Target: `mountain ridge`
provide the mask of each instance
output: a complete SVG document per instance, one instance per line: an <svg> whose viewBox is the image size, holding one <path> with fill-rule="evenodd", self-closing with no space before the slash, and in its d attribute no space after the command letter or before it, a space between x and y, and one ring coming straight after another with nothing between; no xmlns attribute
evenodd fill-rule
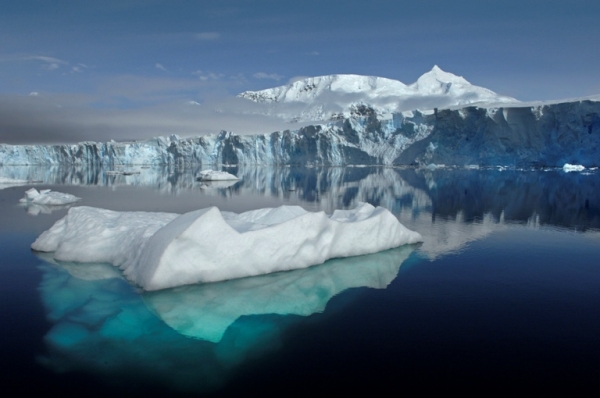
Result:
<svg viewBox="0 0 600 398"><path fill-rule="evenodd" d="M288 84L263 90L242 92L237 96L265 106L257 112L281 117L288 121L325 121L350 116L352 109L359 105L366 105L373 108L378 115L416 110L428 110L473 104L518 104L519 101L511 97L498 94L486 88L471 84L465 78L444 71L436 65L432 69L421 76L414 83L407 85L400 81L381 77L350 74L336 74L305 78Z"/></svg>

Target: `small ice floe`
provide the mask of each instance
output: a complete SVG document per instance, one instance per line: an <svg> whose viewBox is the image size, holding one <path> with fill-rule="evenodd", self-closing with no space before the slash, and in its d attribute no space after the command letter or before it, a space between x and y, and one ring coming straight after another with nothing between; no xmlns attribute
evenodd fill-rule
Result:
<svg viewBox="0 0 600 398"><path fill-rule="evenodd" d="M337 210L329 217L323 212L309 212L298 206L287 206L259 209L238 214L220 211L216 206L180 215L167 213L117 212L84 206L72 207L67 215L38 237L31 247L36 251L53 252L53 258L60 261L110 263L121 268L126 278L146 290L157 290L191 284L220 281L304 268L322 263L331 258L346 257L368 254L422 241L421 235L404 227L394 215L384 208L362 203L352 210Z"/></svg>
<svg viewBox="0 0 600 398"><path fill-rule="evenodd" d="M0 190L7 188L18 186L20 186L28 184L27 180L14 179L5 177L0 177Z"/></svg>
<svg viewBox="0 0 600 398"><path fill-rule="evenodd" d="M586 169L585 168L585 167L581 165L575 165L566 163L563 167L563 171L566 172L580 172Z"/></svg>
<svg viewBox="0 0 600 398"><path fill-rule="evenodd" d="M34 187L25 192L25 197L19 200L22 203L27 204L48 205L52 206L59 205L64 205L73 203L82 199L70 194L52 191L49 189L37 191Z"/></svg>
<svg viewBox="0 0 600 398"><path fill-rule="evenodd" d="M199 173L197 180L200 181L220 181L235 180L239 180L239 178L227 172L222 171L208 170L204 170Z"/></svg>

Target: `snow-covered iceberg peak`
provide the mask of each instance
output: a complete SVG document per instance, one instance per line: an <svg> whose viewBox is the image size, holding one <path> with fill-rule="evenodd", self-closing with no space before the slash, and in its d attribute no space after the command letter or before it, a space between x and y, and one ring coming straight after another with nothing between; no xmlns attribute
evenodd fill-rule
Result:
<svg viewBox="0 0 600 398"><path fill-rule="evenodd" d="M367 254L422 241L421 235L404 227L387 209L362 203L352 210L337 211L329 217L323 212L309 212L297 206L283 206L272 209L262 209L239 214L219 211L216 207L206 208L178 216L152 213L121 213L86 207L74 208L32 244L34 250L54 253L55 260L83 262L108 262L120 267L128 279L146 290L155 290L202 282L213 282L302 268L322 263L329 259ZM107 242L112 249L107 250Z"/></svg>

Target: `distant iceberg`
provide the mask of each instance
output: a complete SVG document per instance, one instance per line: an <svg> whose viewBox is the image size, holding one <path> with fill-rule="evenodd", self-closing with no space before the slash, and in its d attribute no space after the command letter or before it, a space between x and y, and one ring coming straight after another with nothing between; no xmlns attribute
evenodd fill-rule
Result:
<svg viewBox="0 0 600 398"><path fill-rule="evenodd" d="M118 212L88 207L77 207L70 209L67 215L38 237L31 247L36 251L53 252L53 258L60 261L89 262L107 262L119 267L130 281L149 291L203 282L213 282L303 268L322 263L329 259L373 253L404 245L423 241L421 235L404 227L387 209L362 203L352 210L337 210L329 217L323 212L308 212L297 205L261 209L238 214L220 211L215 206L180 215L167 213Z"/></svg>
<svg viewBox="0 0 600 398"><path fill-rule="evenodd" d="M64 205L74 203L82 199L70 194L52 191L48 189L39 191L34 188L31 188L25 192L25 196L19 202L27 204L46 205Z"/></svg>
<svg viewBox="0 0 600 398"><path fill-rule="evenodd" d="M223 171L208 170L204 170L199 173L198 181L222 181L235 180L239 180L239 178L227 172Z"/></svg>
<svg viewBox="0 0 600 398"><path fill-rule="evenodd" d="M568 172L580 172L586 169L585 168L585 167L581 165L577 165L569 164L568 163L563 166L563 171Z"/></svg>

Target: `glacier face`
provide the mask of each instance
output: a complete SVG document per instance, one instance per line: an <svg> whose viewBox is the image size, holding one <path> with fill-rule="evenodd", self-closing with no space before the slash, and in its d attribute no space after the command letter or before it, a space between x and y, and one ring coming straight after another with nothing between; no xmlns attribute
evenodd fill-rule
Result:
<svg viewBox="0 0 600 398"><path fill-rule="evenodd" d="M221 164L284 165L411 165L432 163L450 165L497 165L521 167L561 167L566 163L597 167L600 162L600 101L585 100L554 104L517 107L471 107L423 112L419 111L380 115L371 107L357 106L352 116L331 123L311 125L292 131L288 130L258 135L238 135L228 132L194 138L160 137L140 142L86 142L70 145L0 145L0 165L101 165L110 167L136 165L217 165Z"/></svg>

